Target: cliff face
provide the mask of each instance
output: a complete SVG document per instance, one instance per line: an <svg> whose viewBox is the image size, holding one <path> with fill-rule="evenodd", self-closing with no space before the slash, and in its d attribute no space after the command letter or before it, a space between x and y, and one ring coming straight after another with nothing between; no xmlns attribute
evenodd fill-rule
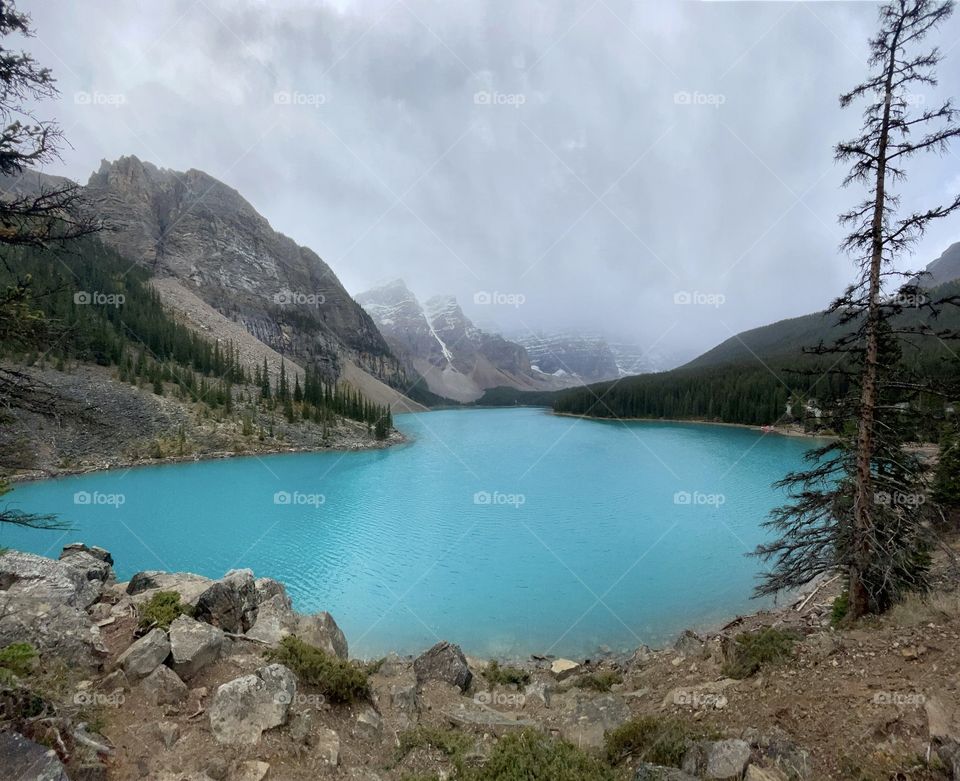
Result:
<svg viewBox="0 0 960 781"><path fill-rule="evenodd" d="M87 200L110 228L101 238L157 275L176 278L212 306L238 322L265 344L298 360L322 366L330 378L339 376L345 358L387 382L401 386L405 379L403 371L368 314L348 294L330 268L316 253L278 232L236 191L200 170L178 172L160 168L131 156L112 162L104 161L85 187Z"/></svg>

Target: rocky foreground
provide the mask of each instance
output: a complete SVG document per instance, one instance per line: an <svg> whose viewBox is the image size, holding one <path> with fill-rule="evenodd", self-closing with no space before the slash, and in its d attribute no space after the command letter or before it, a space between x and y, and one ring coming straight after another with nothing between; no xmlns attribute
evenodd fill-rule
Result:
<svg viewBox="0 0 960 781"><path fill-rule="evenodd" d="M537 657L514 667L467 658L456 645L441 641L417 658L390 657L374 662L348 661L348 643L331 615L295 613L282 583L235 569L217 581L187 573L140 572L127 583L116 583L109 552L77 543L65 547L58 560L12 551L0 555L0 777L14 781L121 779L244 781L327 778L384 781L408 779L750 779L960 779L960 604L953 579L923 602L917 601L879 622L842 631L831 630L823 594L811 594L800 609L741 619L709 638L686 631L669 650L638 649L631 657L572 660ZM745 653L744 631L756 638L774 623L766 639L790 638L788 652L775 663Z"/></svg>

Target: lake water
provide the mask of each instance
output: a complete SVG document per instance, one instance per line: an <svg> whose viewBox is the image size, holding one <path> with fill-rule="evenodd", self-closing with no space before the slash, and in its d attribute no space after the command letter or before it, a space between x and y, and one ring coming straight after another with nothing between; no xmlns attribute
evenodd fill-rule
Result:
<svg viewBox="0 0 960 781"><path fill-rule="evenodd" d="M58 513L75 527L69 532L0 529L0 545L55 556L63 544L77 539L111 550L121 580L142 569L189 571L215 577L240 566L284 581L299 611L330 610L348 637L352 656L375 656L393 650L411 654L447 638L477 656L590 655L602 644L619 651L667 642L684 628L708 625L763 605L749 598L761 562L744 555L768 535L759 525L783 497L770 484L799 465L811 442L741 428L658 422L602 422L554 416L536 408L444 411L398 416L397 423L411 443L380 451L280 455L136 468L20 485L7 498L23 510Z"/></svg>

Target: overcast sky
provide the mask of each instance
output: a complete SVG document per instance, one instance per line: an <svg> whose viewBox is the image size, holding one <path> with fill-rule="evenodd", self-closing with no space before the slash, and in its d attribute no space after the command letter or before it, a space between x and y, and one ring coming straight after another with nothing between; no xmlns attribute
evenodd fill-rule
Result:
<svg viewBox="0 0 960 781"><path fill-rule="evenodd" d="M173 170L201 169L236 188L278 229L321 254L353 295L382 280L401 276L420 297L451 291L477 320L510 328L576 329L620 335L661 351L698 352L743 329L824 307L852 275L852 263L838 253L837 213L862 194L839 189L843 173L832 161L832 146L860 126L859 107L841 111L836 96L865 76L866 40L875 28L877 4L870 2L631 3L624 0L458 0L454 2L391 0L312 2L229 0L76 3L20 0L19 7L32 13L38 36L26 45L58 78L62 97L44 113L60 122L72 146L49 171L85 181L101 160L131 154ZM960 150L914 163L903 206L920 207L946 198L960 185ZM940 67L940 94L960 94L960 21L953 19L935 37L948 58ZM932 228L906 266L925 265L960 236L960 219ZM479 291L515 294L490 305L473 304ZM674 303L683 290L693 303Z"/></svg>

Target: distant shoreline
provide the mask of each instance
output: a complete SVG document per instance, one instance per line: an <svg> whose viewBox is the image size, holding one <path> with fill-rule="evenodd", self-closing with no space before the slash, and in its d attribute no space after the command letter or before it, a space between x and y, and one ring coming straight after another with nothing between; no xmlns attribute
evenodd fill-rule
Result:
<svg viewBox="0 0 960 781"><path fill-rule="evenodd" d="M810 433L801 430L797 427L772 426L766 431L763 426L751 424L744 424L696 419L681 419L634 417L606 417L551 411L550 413L557 416L577 418L596 421L626 422L669 423L696 425L708 425L738 428L776 434L789 437L815 439L836 439L836 435Z"/></svg>

